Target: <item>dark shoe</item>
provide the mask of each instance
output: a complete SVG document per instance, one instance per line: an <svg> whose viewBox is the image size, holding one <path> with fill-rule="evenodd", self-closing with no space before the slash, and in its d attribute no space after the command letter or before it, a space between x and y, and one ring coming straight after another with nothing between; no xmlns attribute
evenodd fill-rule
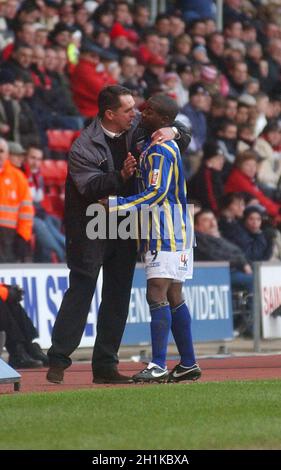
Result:
<svg viewBox="0 0 281 470"><path fill-rule="evenodd" d="M63 368L59 366L50 366L46 376L46 379L50 382L58 384L62 384L63 383L64 373L64 368Z"/></svg>
<svg viewBox="0 0 281 470"><path fill-rule="evenodd" d="M43 352L39 344L37 343L31 343L27 346L27 350L30 356L34 359L36 359L42 361L42 362L45 367L49 366L49 359L47 355Z"/></svg>
<svg viewBox="0 0 281 470"><path fill-rule="evenodd" d="M157 365L152 363L150 363L146 368L133 376L133 378L134 382L151 383L161 383L166 382L168 377L169 373L167 368L164 369Z"/></svg>
<svg viewBox="0 0 281 470"><path fill-rule="evenodd" d="M193 366L189 367L185 367L180 364L176 365L169 375L168 382L178 382L190 380L194 381L198 380L201 377L202 373L200 368L196 362Z"/></svg>
<svg viewBox="0 0 281 470"><path fill-rule="evenodd" d="M42 361L33 359L26 351L23 344L18 344L13 352L14 353L10 353L9 360L9 365L15 369L28 368L38 368L43 366L43 365Z"/></svg>
<svg viewBox="0 0 281 470"><path fill-rule="evenodd" d="M94 373L93 383L102 384L125 384L132 383L133 381L131 377L125 376L119 373L117 369L113 369L105 370L107 369L103 369L101 370L92 372Z"/></svg>

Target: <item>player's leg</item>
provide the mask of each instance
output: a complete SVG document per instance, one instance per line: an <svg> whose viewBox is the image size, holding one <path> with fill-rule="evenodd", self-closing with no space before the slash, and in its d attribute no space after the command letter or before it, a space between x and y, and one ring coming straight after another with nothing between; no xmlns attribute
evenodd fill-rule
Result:
<svg viewBox="0 0 281 470"><path fill-rule="evenodd" d="M175 253L174 255L176 267L176 271L174 277L174 282L171 284L167 293L167 297L171 307L172 317L172 331L181 359L180 364L178 364L170 374L169 381L195 380L199 378L202 372L196 362L193 345L191 327L191 316L188 308L184 300L182 292L182 288L184 280L192 277L193 269L193 252L188 251L181 253Z"/></svg>

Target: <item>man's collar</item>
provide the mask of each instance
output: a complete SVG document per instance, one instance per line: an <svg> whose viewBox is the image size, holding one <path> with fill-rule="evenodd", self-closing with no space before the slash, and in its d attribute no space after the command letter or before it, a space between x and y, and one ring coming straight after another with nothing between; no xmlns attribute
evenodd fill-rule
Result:
<svg viewBox="0 0 281 470"><path fill-rule="evenodd" d="M100 123L101 127L105 135L111 138L111 139L120 137L125 131L123 131L120 133L116 133L109 130L104 127L100 121Z"/></svg>

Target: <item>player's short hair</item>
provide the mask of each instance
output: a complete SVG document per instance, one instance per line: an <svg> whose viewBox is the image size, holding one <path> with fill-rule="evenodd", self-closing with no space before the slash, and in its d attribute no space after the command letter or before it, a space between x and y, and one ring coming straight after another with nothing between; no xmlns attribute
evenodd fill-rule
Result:
<svg viewBox="0 0 281 470"><path fill-rule="evenodd" d="M149 100L149 102L153 107L153 108L159 115L167 117L169 120L169 124L173 123L179 111L179 108L175 100L170 97L170 96L163 94L155 94L157 95L153 95Z"/></svg>

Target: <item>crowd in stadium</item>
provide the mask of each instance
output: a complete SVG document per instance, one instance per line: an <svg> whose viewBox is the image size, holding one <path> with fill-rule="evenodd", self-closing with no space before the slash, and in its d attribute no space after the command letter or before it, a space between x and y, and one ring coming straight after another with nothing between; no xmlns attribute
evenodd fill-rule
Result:
<svg viewBox="0 0 281 470"><path fill-rule="evenodd" d="M253 290L252 263L256 261L281 259L281 65L281 0L224 0L222 32L216 27L216 3L211 0L182 0L166 2L166 12L151 20L151 2L114 0L0 0L0 262L65 262L63 219L64 185L67 169L67 152L75 138L97 113L97 96L105 86L119 83L130 89L140 111L147 98L156 93L165 93L174 98L181 110L176 119L192 129L192 140L186 152L182 155L188 187L189 202L194 202L196 209L195 225L198 245L194 259L215 261L230 260L232 285ZM7 178L13 187L6 188Z"/></svg>

